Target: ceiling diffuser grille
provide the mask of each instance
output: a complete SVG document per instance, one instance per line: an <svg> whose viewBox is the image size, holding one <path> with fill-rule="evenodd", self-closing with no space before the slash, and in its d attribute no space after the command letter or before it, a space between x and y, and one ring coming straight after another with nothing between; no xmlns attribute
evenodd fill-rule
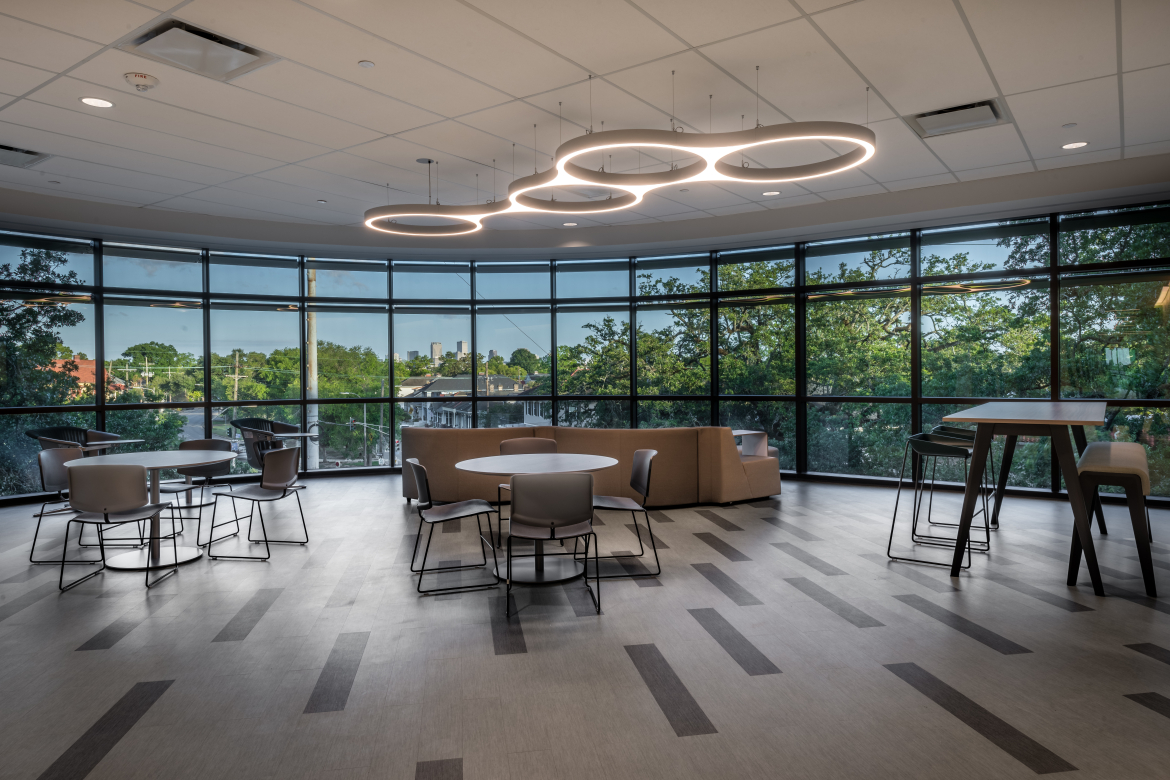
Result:
<svg viewBox="0 0 1170 780"><path fill-rule="evenodd" d="M914 130L924 138L959 132L1006 123L1005 115L995 99L977 102L904 117Z"/></svg>
<svg viewBox="0 0 1170 780"><path fill-rule="evenodd" d="M0 145L0 164L13 167L24 168L30 167L44 160L48 159L51 155L40 153L33 151L15 148L10 146Z"/></svg>
<svg viewBox="0 0 1170 780"><path fill-rule="evenodd" d="M220 81L228 81L279 59L274 55L180 21L170 19L119 48L153 60L184 69Z"/></svg>

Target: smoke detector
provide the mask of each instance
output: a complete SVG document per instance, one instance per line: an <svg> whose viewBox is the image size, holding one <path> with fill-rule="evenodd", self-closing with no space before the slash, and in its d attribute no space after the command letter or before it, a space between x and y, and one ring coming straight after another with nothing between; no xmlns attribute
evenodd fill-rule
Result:
<svg viewBox="0 0 1170 780"><path fill-rule="evenodd" d="M146 92L159 84L159 80L155 77L151 75L137 72L125 73L124 76L125 80L139 92Z"/></svg>

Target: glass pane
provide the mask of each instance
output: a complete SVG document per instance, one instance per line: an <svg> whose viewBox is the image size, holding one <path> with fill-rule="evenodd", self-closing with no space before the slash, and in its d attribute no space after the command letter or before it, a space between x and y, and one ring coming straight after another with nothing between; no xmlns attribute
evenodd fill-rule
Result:
<svg viewBox="0 0 1170 780"><path fill-rule="evenodd" d="M558 393L566 395L627 395L630 390L630 332L628 307L559 308L556 315L558 345L557 353Z"/></svg>
<svg viewBox="0 0 1170 780"><path fill-rule="evenodd" d="M726 251L718 253L718 284L720 290L759 290L778 287L787 287L795 285L795 249L792 245L760 249Z"/></svg>
<svg viewBox="0 0 1170 780"><path fill-rule="evenodd" d="M527 427L552 425L552 402L548 400L523 400L519 401L501 401L479 402L477 406L478 428Z"/></svg>
<svg viewBox="0 0 1170 780"><path fill-rule="evenodd" d="M5 231L0 231L0 279L34 282L43 282L50 285L92 285L94 281L94 262L91 242L62 239Z"/></svg>
<svg viewBox="0 0 1170 780"><path fill-rule="evenodd" d="M1046 437L1018 436L1008 482L1009 486L1050 489L1051 485L1051 458L1050 439ZM942 423L942 417L969 408L974 404L922 404L923 431L928 432L938 425L966 428L974 431L975 426L970 424ZM965 481L962 463L940 459L938 463L937 480L961 483ZM995 479L997 479L1007 437L998 436L993 439L990 465ZM1091 429L1085 428L1087 435Z"/></svg>
<svg viewBox="0 0 1170 780"><path fill-rule="evenodd" d="M867 281L907 277L911 274L910 233L900 233L878 236L834 241L811 243L806 246L805 272L806 284L818 284Z"/></svg>
<svg viewBox="0 0 1170 780"><path fill-rule="evenodd" d="M808 395L863 396L908 396L910 392L910 300L908 288L890 288L883 290L855 290L809 295L807 307L807 391Z"/></svg>
<svg viewBox="0 0 1170 780"><path fill-rule="evenodd" d="M731 301L719 306L717 326L720 394L778 395L795 393L795 314L794 297L789 295Z"/></svg>
<svg viewBox="0 0 1170 780"><path fill-rule="evenodd" d="M94 403L95 377L94 307L88 294L0 291L0 407L45 406Z"/></svg>
<svg viewBox="0 0 1170 780"><path fill-rule="evenodd" d="M137 452L177 450L182 441L205 439L204 412L202 407L178 409L154 409L114 410L107 412L105 430L119 435L125 439L144 439L142 443L125 445L109 450L111 454ZM173 470L165 470L160 473L163 480L180 479L178 472Z"/></svg>
<svg viewBox="0 0 1170 780"><path fill-rule="evenodd" d="M637 409L637 428L661 428L709 426L711 422L711 406L708 400L696 401L639 401Z"/></svg>
<svg viewBox="0 0 1170 780"><path fill-rule="evenodd" d="M1049 228L1047 219L1019 220L925 231L921 232L921 269L923 275L959 274L998 270L1012 270L1049 265L1050 259Z"/></svg>
<svg viewBox="0 0 1170 780"><path fill-rule="evenodd" d="M641 296L708 292L710 288L709 254L680 255L651 258L637 258L636 263L636 284L637 294Z"/></svg>
<svg viewBox="0 0 1170 780"><path fill-rule="evenodd" d="M1028 398L1046 398L1050 396L1049 299L1049 280L1034 278L924 286L921 302L921 333L922 387L924 396Z"/></svg>
<svg viewBox="0 0 1170 780"><path fill-rule="evenodd" d="M579 262L558 262L556 272L556 295L557 299L604 297L629 297L629 264L627 260L622 260Z"/></svg>
<svg viewBox="0 0 1170 780"><path fill-rule="evenodd" d="M332 297L366 299L384 299L389 297L388 286L387 263L379 261L331 261L330 260L306 259L306 296L311 297Z"/></svg>
<svg viewBox="0 0 1170 780"><path fill-rule="evenodd" d="M306 398L339 398L350 396L361 398L389 397L388 342L389 310L383 307L333 306L316 305L306 311Z"/></svg>
<svg viewBox="0 0 1170 780"><path fill-rule="evenodd" d="M299 313L295 305L286 305L239 302L213 302L211 313L211 346L212 400L242 400L296 399L300 397Z"/></svg>
<svg viewBox="0 0 1170 780"><path fill-rule="evenodd" d="M1170 398L1170 324L1170 270L1148 273L1111 276L1062 277L1059 296L1061 390L1062 397L1115 398Z"/></svg>
<svg viewBox="0 0 1170 780"><path fill-rule="evenodd" d="M1136 442L1142 444L1146 451L1150 472L1150 495L1162 497L1170 496L1170 447L1166 446L1170 439L1170 408L1110 407L1106 410L1105 425L1101 427L1086 427L1085 431L1088 442L1105 441ZM1111 486L1101 486L1101 492L1124 493L1122 488Z"/></svg>
<svg viewBox="0 0 1170 780"><path fill-rule="evenodd" d="M370 466L391 466L390 438L390 406L385 403L363 403L309 405L308 431L319 431L319 441L304 440L308 469L339 469Z"/></svg>
<svg viewBox="0 0 1170 780"><path fill-rule="evenodd" d="M546 263L522 264L501 264L479 263L476 267L476 297L482 300L500 300L504 299L517 300L548 300L551 296L551 286L550 265Z"/></svg>
<svg viewBox="0 0 1170 780"><path fill-rule="evenodd" d="M707 301L640 306L637 311L637 361L638 393L644 395L697 395L710 393L710 310Z"/></svg>
<svg viewBox="0 0 1170 780"><path fill-rule="evenodd" d="M406 415L404 424L420 427L439 428L472 428L473 403L468 399L447 401L408 401L403 404Z"/></svg>
<svg viewBox="0 0 1170 780"><path fill-rule="evenodd" d="M807 446L809 471L816 472L888 477L898 477L902 461L906 438L911 434L911 406L907 404L815 402L807 405Z"/></svg>
<svg viewBox="0 0 1170 780"><path fill-rule="evenodd" d="M299 405L267 405L255 406L212 407L212 438L229 440L238 456L232 463L232 474L254 473L258 471L249 464L240 431L229 423L233 420L245 420L251 418L282 422L300 427L302 423ZM295 448L300 446L301 439L289 439L284 442L285 447Z"/></svg>
<svg viewBox="0 0 1170 780"><path fill-rule="evenodd" d="M598 400L558 400L557 425L584 428L630 428L630 401L600 399Z"/></svg>
<svg viewBox="0 0 1170 780"><path fill-rule="evenodd" d="M476 323L477 349L479 353L476 370L481 378L480 391L487 395L515 395L523 392L532 395L551 395L551 317L549 309L495 308L480 308L477 312Z"/></svg>
<svg viewBox="0 0 1170 780"><path fill-rule="evenodd" d="M202 292L202 257L199 251L110 243L105 243L102 248L103 284L107 287L134 288L156 290Z"/></svg>
<svg viewBox="0 0 1170 780"><path fill-rule="evenodd" d="M790 401L734 401L722 400L719 405L720 425L737 430L765 431L768 435L768 446L778 448L779 469L795 470L795 403Z"/></svg>
<svg viewBox="0 0 1170 780"><path fill-rule="evenodd" d="M96 426L96 415L92 412L68 412L0 415L0 496L16 495L42 492L37 456L42 448L37 440L26 435L25 431L58 426L70 426L93 430Z"/></svg>
<svg viewBox="0 0 1170 780"><path fill-rule="evenodd" d="M204 392L203 349L203 315L201 302L194 300L153 299L108 296L105 300L105 363L110 403L134 403L202 401Z"/></svg>
<svg viewBox="0 0 1170 780"><path fill-rule="evenodd" d="M393 297L397 300L469 300L471 295L471 272L469 263L393 263Z"/></svg>
<svg viewBox="0 0 1170 780"><path fill-rule="evenodd" d="M271 256L223 254L212 253L210 257L209 280L211 293L223 293L286 296L296 296L300 294L296 258Z"/></svg>
<svg viewBox="0 0 1170 780"><path fill-rule="evenodd" d="M401 308L394 311L394 378L397 396L438 397L453 395L470 395L471 358L470 354L471 314L465 309L417 308Z"/></svg>
<svg viewBox="0 0 1170 780"><path fill-rule="evenodd" d="M1059 249L1059 261L1061 265L1144 260L1170 257L1170 208L1141 207L1133 209L1113 209L1062 216L1060 220Z"/></svg>

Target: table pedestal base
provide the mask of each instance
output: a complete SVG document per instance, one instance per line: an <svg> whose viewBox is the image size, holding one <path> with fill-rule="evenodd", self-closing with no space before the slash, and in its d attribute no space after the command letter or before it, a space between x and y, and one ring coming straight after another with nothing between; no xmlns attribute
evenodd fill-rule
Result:
<svg viewBox="0 0 1170 780"><path fill-rule="evenodd" d="M125 553L107 558L106 565L108 569L128 571L141 571L172 567L176 564L175 555L170 544L164 542L158 558L151 562L149 547ZM179 566L202 558L203 552L198 548L179 546L177 549Z"/></svg>
<svg viewBox="0 0 1170 780"><path fill-rule="evenodd" d="M568 556L543 556L543 566L538 567L537 563L539 559L530 557L512 559L512 583L529 584L551 584L569 581L581 576L584 571L584 565ZM507 566L502 560L499 565L501 581L507 578Z"/></svg>

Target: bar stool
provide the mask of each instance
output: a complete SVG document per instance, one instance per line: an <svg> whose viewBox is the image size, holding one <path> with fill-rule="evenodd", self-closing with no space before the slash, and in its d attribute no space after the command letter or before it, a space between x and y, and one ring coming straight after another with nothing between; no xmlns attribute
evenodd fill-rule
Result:
<svg viewBox="0 0 1170 780"><path fill-rule="evenodd" d="M936 425L931 430L930 435L937 438L942 444L955 444L955 440L960 440L965 443L960 445L973 451L976 432L973 430L945 425ZM988 450L989 465L984 477L993 480L997 472L994 451ZM993 514L989 526L991 530L999 530L998 517ZM952 523L935 521L930 524L951 527L958 527L958 523Z"/></svg>

